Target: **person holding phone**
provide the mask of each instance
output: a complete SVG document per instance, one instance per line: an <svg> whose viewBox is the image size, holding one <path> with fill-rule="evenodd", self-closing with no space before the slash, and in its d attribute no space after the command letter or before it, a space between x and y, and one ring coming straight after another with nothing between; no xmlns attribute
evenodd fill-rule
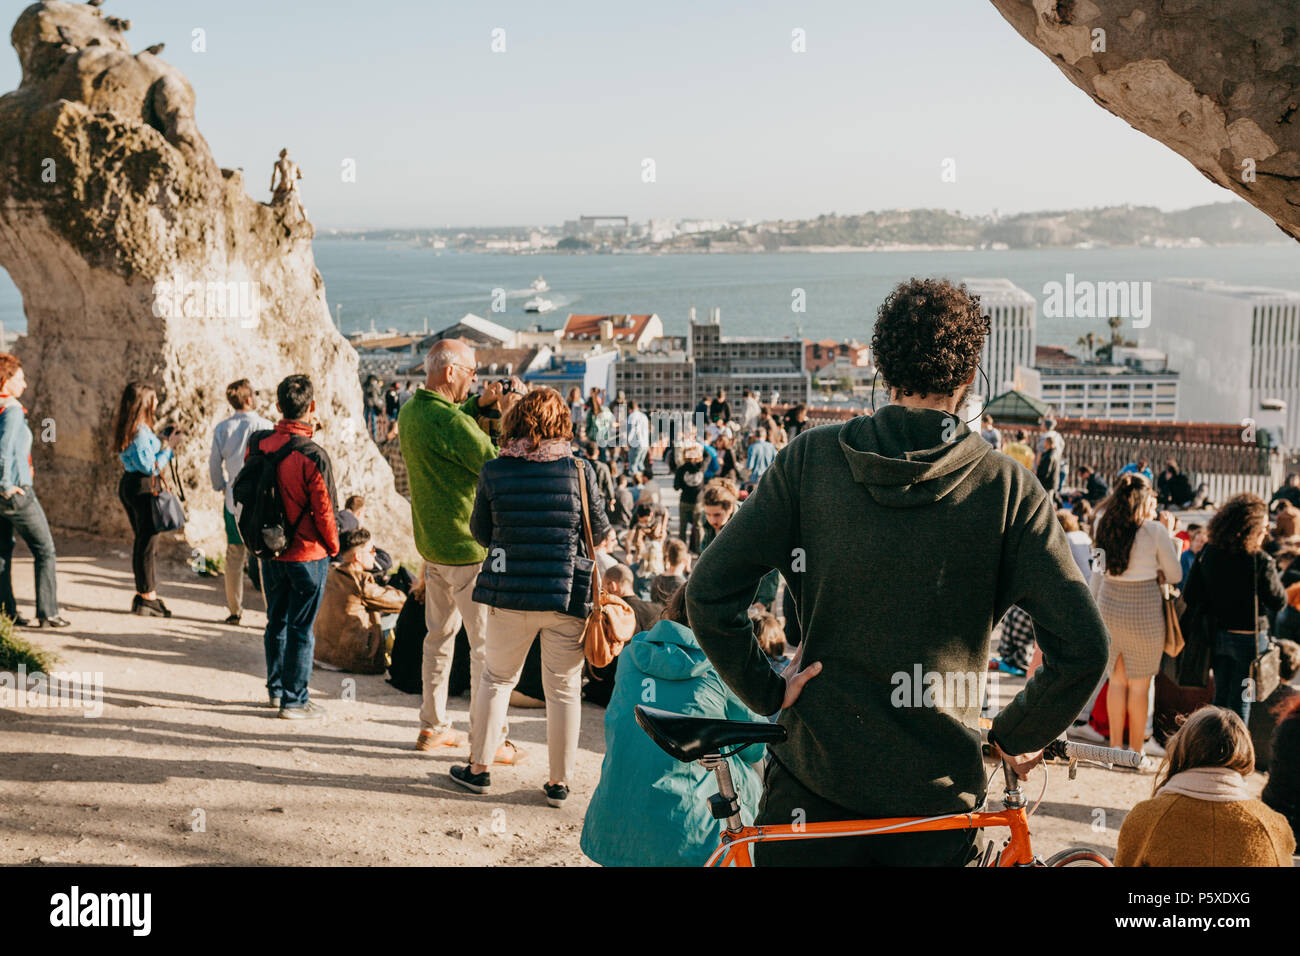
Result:
<svg viewBox="0 0 1300 956"><path fill-rule="evenodd" d="M119 499L127 513L133 533L132 566L136 589L131 612L143 616L171 617L171 612L157 595L155 567L158 533L154 527L152 509L154 476L167 466L182 436L173 426L163 430L161 439L155 432L157 405L157 392L145 382L133 381L126 386L120 399L114 430L114 446L125 469L119 484Z"/></svg>

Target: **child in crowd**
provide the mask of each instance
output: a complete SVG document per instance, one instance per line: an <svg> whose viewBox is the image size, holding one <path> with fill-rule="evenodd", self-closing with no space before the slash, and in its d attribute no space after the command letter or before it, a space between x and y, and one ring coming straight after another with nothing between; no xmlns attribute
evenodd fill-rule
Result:
<svg viewBox="0 0 1300 956"><path fill-rule="evenodd" d="M665 604L674 592L685 583L690 570L691 555L685 541L679 538L669 538L664 547L663 573L653 576L650 586L650 599L656 603Z"/></svg>
<svg viewBox="0 0 1300 956"><path fill-rule="evenodd" d="M605 751L600 780L587 810L580 841L582 852L604 866L701 866L718 845L722 821L712 818L706 798L717 792L714 774L696 763L681 763L664 752L636 725L634 707L641 703L690 716L750 721L759 719L726 687L698 645L686 621L684 586L672 594L661 620L648 632L638 633L621 653L613 692L605 716ZM754 820L763 784L755 767L765 757L763 745L750 745L728 760L744 820Z"/></svg>

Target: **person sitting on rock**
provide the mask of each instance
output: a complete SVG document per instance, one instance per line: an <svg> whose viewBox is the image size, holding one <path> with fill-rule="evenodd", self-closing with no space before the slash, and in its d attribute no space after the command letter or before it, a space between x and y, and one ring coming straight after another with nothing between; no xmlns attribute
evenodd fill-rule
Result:
<svg viewBox="0 0 1300 956"><path fill-rule="evenodd" d="M338 513L338 526L340 534L347 531L351 531L361 527L364 519L365 499L360 495L355 494L348 497L343 510Z"/></svg>
<svg viewBox="0 0 1300 956"><path fill-rule="evenodd" d="M399 588L379 586L374 577L375 549L369 530L357 528L340 534L340 562L328 571L322 602L314 624L316 663L324 668L357 673L382 673L386 667L386 646L382 616L399 613L407 597Z"/></svg>

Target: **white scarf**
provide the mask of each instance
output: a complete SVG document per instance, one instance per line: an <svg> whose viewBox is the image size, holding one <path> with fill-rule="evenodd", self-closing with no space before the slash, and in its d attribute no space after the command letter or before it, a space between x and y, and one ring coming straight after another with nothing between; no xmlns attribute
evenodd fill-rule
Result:
<svg viewBox="0 0 1300 956"><path fill-rule="evenodd" d="M1225 767L1200 767L1173 774L1158 792L1185 795L1196 799L1216 802L1233 802L1253 799L1240 773Z"/></svg>

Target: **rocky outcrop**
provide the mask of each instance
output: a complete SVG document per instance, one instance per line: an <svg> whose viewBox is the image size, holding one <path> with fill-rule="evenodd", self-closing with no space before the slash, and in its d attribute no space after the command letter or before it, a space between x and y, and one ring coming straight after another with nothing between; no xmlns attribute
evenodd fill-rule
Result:
<svg viewBox="0 0 1300 956"><path fill-rule="evenodd" d="M23 69L20 88L0 98L0 261L22 293L29 330L19 349L31 386L25 398L37 437L34 453L39 495L54 524L108 535L126 532L126 517L115 496L120 469L110 437L116 402L126 381L139 377L159 389L162 415L186 433L177 458L191 516L186 533L192 546L214 548L222 541L221 499L209 486L207 464L213 426L228 413L225 384L245 376L258 388L261 411L274 419L275 383L294 371L312 375L323 429L318 439L333 457L339 494L364 493L372 531L399 556L414 556L407 503L395 494L391 469L365 435L356 354L333 326L311 248L312 228L296 200L271 206L246 195L241 172L218 168L195 122L195 95L182 73L151 52L132 53L123 35L129 22L103 15L97 6L48 1L24 9L11 33ZM280 143L268 145L268 173Z"/></svg>
<svg viewBox="0 0 1300 956"><path fill-rule="evenodd" d="M1027 0L991 0L996 8L1026 40L1049 56L1067 78L1110 112L1184 156L1211 180L1231 190L1270 216L1291 238L1300 238L1300 0Z"/></svg>

